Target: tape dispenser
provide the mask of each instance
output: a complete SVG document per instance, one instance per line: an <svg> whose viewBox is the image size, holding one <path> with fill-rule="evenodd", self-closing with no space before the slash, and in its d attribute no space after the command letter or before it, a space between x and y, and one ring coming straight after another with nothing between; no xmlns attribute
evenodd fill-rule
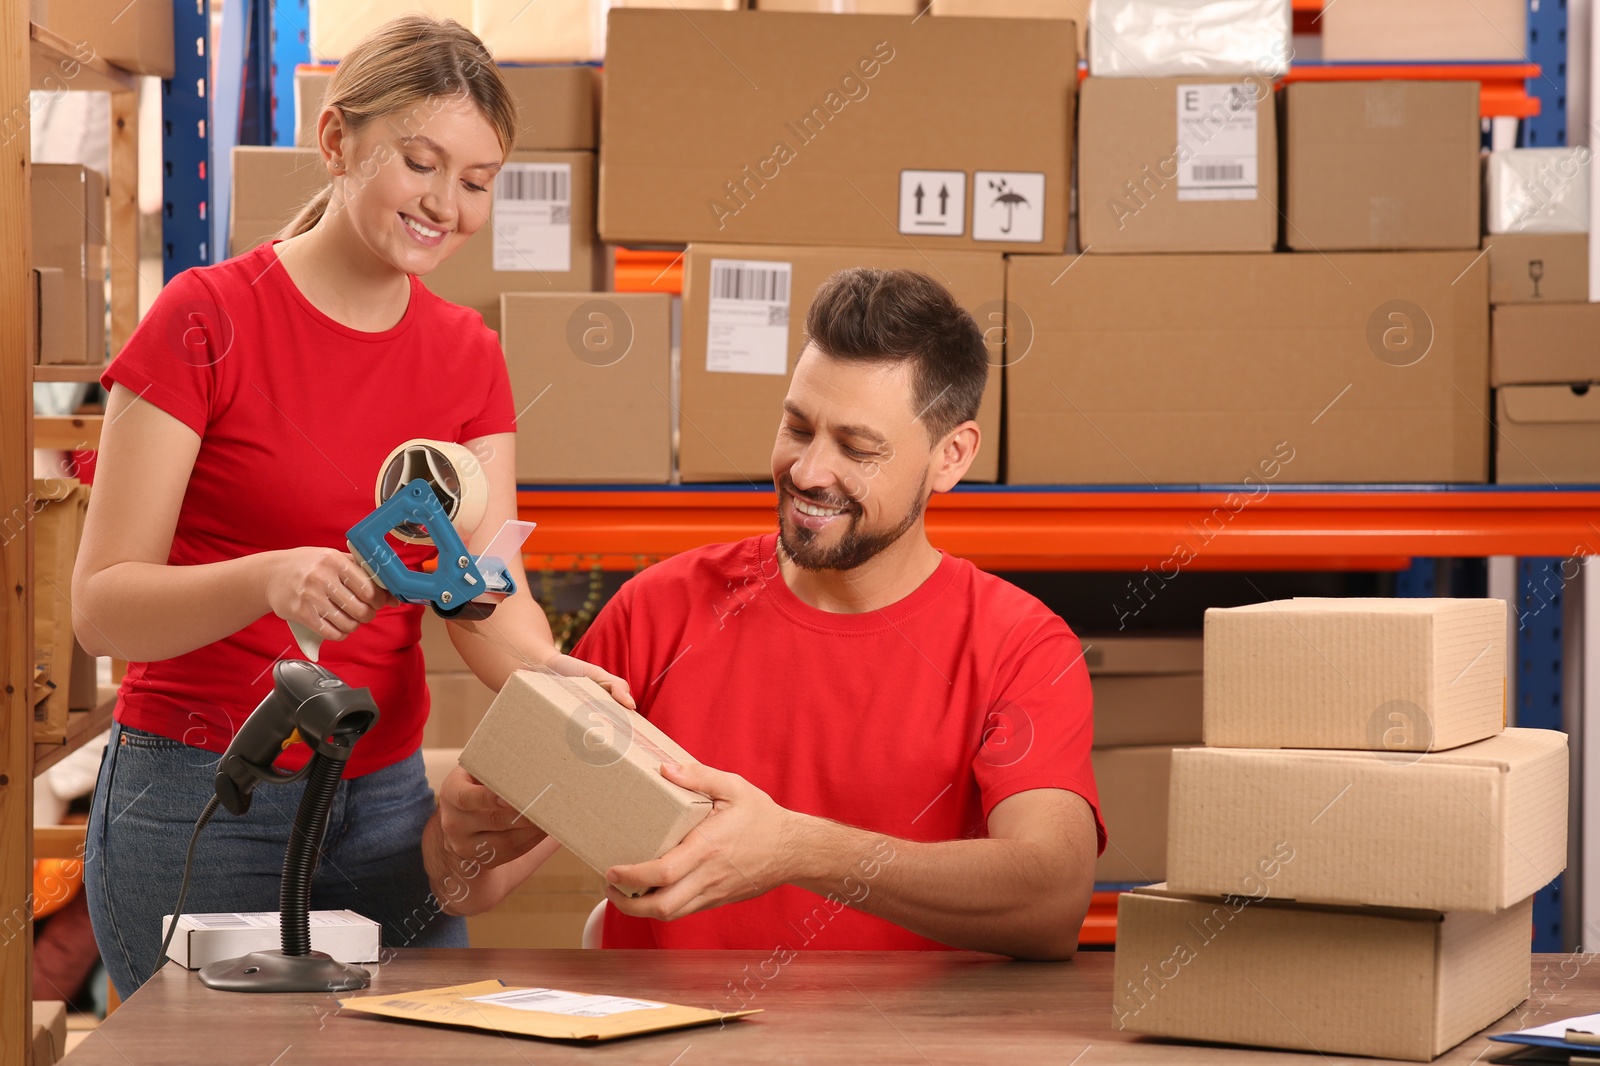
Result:
<svg viewBox="0 0 1600 1066"><path fill-rule="evenodd" d="M403 603L425 604L444 619L477 620L488 618L499 601L517 591L507 560L515 560L534 523L508 521L480 556L471 556L462 537L471 537L484 518L488 501L488 481L476 456L461 444L415 438L396 447L384 461L375 488L376 509L347 531L348 549L375 581ZM434 544L439 552L433 573L409 569L387 539L391 535L409 544ZM298 622L289 624L306 658L316 663L323 637Z"/></svg>

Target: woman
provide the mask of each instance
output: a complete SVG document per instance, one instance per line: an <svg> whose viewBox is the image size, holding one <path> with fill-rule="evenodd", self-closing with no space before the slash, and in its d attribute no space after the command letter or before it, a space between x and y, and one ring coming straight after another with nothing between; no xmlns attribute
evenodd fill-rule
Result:
<svg viewBox="0 0 1600 1066"><path fill-rule="evenodd" d="M352 685L371 688L381 719L355 748L334 804L313 891L314 908L350 908L383 923L386 946L466 946L464 924L431 898L419 844L434 805L418 749L429 704L418 637L422 607L397 604L344 549L347 529L371 510L379 466L395 446L414 437L462 442L478 456L491 489L487 513L467 545L476 554L515 511L514 410L503 353L478 314L434 297L419 281L488 222L494 177L515 144L516 106L481 41L456 23L409 15L374 31L345 57L332 80L318 125L318 145L331 180L277 240L219 265L189 270L171 280L101 381L110 393L93 498L74 575L74 628L87 651L129 660L94 798L85 867L96 937L118 992L128 996L160 965L161 918L176 902L191 827L210 795L217 756L271 687L274 660L299 656L289 621L322 635L321 663ZM198 846L187 912L275 910L288 831L302 787L259 788L247 817L213 819ZM628 703L625 684L555 651L547 624L518 567L519 588L476 633L449 626L465 662L494 690L516 668L536 664L595 677ZM309 751L296 743L278 764L301 766ZM415 568L432 550L407 546L399 554Z"/></svg>

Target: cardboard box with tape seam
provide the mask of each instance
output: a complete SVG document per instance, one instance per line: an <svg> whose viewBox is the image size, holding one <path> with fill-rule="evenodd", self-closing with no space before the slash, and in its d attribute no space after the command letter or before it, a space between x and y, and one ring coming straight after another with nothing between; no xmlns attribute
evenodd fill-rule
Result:
<svg viewBox="0 0 1600 1066"><path fill-rule="evenodd" d="M33 579L35 586L33 624L34 665L50 685L47 696L34 706L32 738L36 742L47 743L65 741L69 709L85 701L85 693L73 694L74 658L80 654L72 624L72 576L91 489L75 480L53 478L35 479L30 502L34 530ZM93 701L97 693L89 691L86 699Z"/></svg>
<svg viewBox="0 0 1600 1066"><path fill-rule="evenodd" d="M105 288L107 265L106 233L108 204L106 178L95 169L76 164L31 164L31 221L33 267L59 268L62 275L63 315L57 362L98 365L106 359Z"/></svg>
<svg viewBox="0 0 1600 1066"><path fill-rule="evenodd" d="M1502 731L1506 718L1506 603L1499 599L1300 597L1205 611L1204 742L1211 747L1345 749L1397 752L1440 751L1485 739Z"/></svg>
<svg viewBox="0 0 1600 1066"><path fill-rule="evenodd" d="M516 435L516 470L518 483L665 484L672 478L671 375L671 296L661 293L554 294L546 293L505 293L501 298L501 339L509 369L516 410L522 413ZM596 411L605 411L610 430L599 435L593 432Z"/></svg>
<svg viewBox="0 0 1600 1066"><path fill-rule="evenodd" d="M863 15L850 17L780 12L622 11L612 12L602 133L599 229L607 242L792 244L1054 252L1065 250L1076 65L1073 27L1067 20L964 19Z"/></svg>
<svg viewBox="0 0 1600 1066"><path fill-rule="evenodd" d="M1492 914L1302 905L1259 896L1273 890L1274 879L1262 877L1255 892L1220 899L1183 895L1158 885L1119 896L1112 1026L1121 1030L1155 1036L1310 1051L1428 1061L1494 1021L1528 997L1531 959L1531 899ZM1270 853L1260 857L1264 868L1287 867Z"/></svg>
<svg viewBox="0 0 1600 1066"><path fill-rule="evenodd" d="M293 219L306 203L332 180L318 150L307 148L234 146L231 156L232 187L230 202L229 256L237 256L277 236Z"/></svg>
<svg viewBox="0 0 1600 1066"><path fill-rule="evenodd" d="M1168 784L1174 749L1168 745L1093 749L1091 759L1107 836L1107 847L1095 863L1094 880L1097 884L1151 883L1166 880L1168 821Z"/></svg>
<svg viewBox="0 0 1600 1066"><path fill-rule="evenodd" d="M1487 739L1445 752L1419 753L1192 748L1173 754L1166 878L1173 891L1209 895L1238 893L1255 860L1286 840L1294 847L1294 860L1283 864L1272 884L1272 896L1306 902L1407 907L1444 911L1495 912L1516 904L1547 884L1567 866L1568 752L1566 735L1552 730L1514 728Z"/></svg>
<svg viewBox="0 0 1600 1066"><path fill-rule="evenodd" d="M620 705L593 681L522 669L511 675L462 752L460 765L601 875L612 866L644 862L667 853L712 811L711 799L671 783L659 772L663 762L693 763L693 757L645 717Z"/></svg>
<svg viewBox="0 0 1600 1066"><path fill-rule="evenodd" d="M1073 21L1075 32L1076 57L1087 56L1087 29L1091 0L931 0L928 6L929 13L936 16L999 17L1039 19L1048 18L1064 19Z"/></svg>
<svg viewBox="0 0 1600 1066"><path fill-rule="evenodd" d="M1284 89L1285 241L1290 249L1306 251L1432 249L1478 249L1480 238L1481 133L1478 83L1462 81L1295 82Z"/></svg>
<svg viewBox="0 0 1600 1066"><path fill-rule="evenodd" d="M1574 385L1505 386L1496 390L1496 484L1600 484L1600 383Z"/></svg>
<svg viewBox="0 0 1600 1066"><path fill-rule="evenodd" d="M597 146L597 69L583 64L500 65L499 70L519 109L515 150L565 151L594 150ZM296 68L295 95L297 146L312 147L321 104L334 69L331 65L305 65Z"/></svg>
<svg viewBox="0 0 1600 1066"><path fill-rule="evenodd" d="M442 669L430 664L426 676L430 699L430 711L423 728L423 746L429 748L459 748L465 745L486 714L495 697L495 693L461 663L460 670Z"/></svg>
<svg viewBox="0 0 1600 1066"><path fill-rule="evenodd" d="M1493 334L1490 381L1493 386L1600 382L1600 304L1573 302L1528 306L1496 307L1493 313Z"/></svg>
<svg viewBox="0 0 1600 1066"><path fill-rule="evenodd" d="M1487 266L1472 252L1337 255L1295 254L1012 256L1007 263L1006 482L1013 484L1243 484L1179 546L1179 565L1277 484L1341 482L1485 482L1488 471L1488 343Z"/></svg>
<svg viewBox="0 0 1600 1066"><path fill-rule="evenodd" d="M1078 214L1080 247L1093 252L1272 252L1277 244L1280 212L1274 91L1270 79L1195 76L1157 79L1090 76L1081 86L1079 107Z"/></svg>
<svg viewBox="0 0 1600 1066"><path fill-rule="evenodd" d="M500 298L503 293L593 292L599 288L605 258L595 234L594 211L595 154L591 152L517 151L513 152L495 181L490 216L462 247L422 279L430 291L451 302L477 310L491 329L500 328Z"/></svg>
<svg viewBox="0 0 1600 1066"><path fill-rule="evenodd" d="M75 55L80 59L97 58L132 73L172 79L175 72L174 14L172 0L140 0L135 4L124 0L54 0L44 6L44 26L79 47ZM60 83L70 85L71 74L63 66ZM61 86L46 84L35 88L53 89Z"/></svg>
<svg viewBox="0 0 1600 1066"><path fill-rule="evenodd" d="M805 344L804 321L816 288L837 271L856 266L922 272L944 286L977 320L991 349L989 381L977 416L983 439L966 481L997 481L999 462L1003 330L997 328L1005 312L1005 265L999 254L978 252L921 252L911 249L691 245L685 257L679 470L683 482L771 481L771 456L790 376Z"/></svg>
<svg viewBox="0 0 1600 1066"><path fill-rule="evenodd" d="M1528 4L1521 0L1344 0L1324 5L1320 15L1321 59L1326 62L1507 61L1526 62Z"/></svg>
<svg viewBox="0 0 1600 1066"><path fill-rule="evenodd" d="M1552 304L1587 301L1589 289L1589 237L1587 233L1517 233L1484 236L1483 247L1487 249L1490 268L1490 301L1492 305L1515 304Z"/></svg>

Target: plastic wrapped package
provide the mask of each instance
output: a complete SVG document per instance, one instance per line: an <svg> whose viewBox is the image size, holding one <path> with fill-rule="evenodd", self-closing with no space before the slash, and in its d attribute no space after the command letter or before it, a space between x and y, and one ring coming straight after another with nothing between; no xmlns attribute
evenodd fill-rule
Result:
<svg viewBox="0 0 1600 1066"><path fill-rule="evenodd" d="M1291 0L1094 0L1090 9L1088 61L1090 75L1153 78L1167 76L1253 74L1275 79L1287 71L1290 56Z"/></svg>
<svg viewBox="0 0 1600 1066"><path fill-rule="evenodd" d="M1589 183L1593 152L1585 146L1505 150L1490 153L1487 170L1487 229L1493 235L1521 233L1585 233L1589 231Z"/></svg>

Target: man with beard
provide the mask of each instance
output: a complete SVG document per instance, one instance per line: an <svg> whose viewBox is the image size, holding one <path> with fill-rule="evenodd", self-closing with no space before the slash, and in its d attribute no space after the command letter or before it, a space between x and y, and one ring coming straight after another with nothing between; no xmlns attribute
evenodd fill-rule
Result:
<svg viewBox="0 0 1600 1066"><path fill-rule="evenodd" d="M1021 590L931 546L924 530L929 495L955 487L981 444L976 415L988 375L987 353L976 323L938 283L916 272L852 269L822 284L806 318L807 341L791 380L771 461L779 513L777 533L688 552L651 567L627 582L597 618L575 654L628 680L641 711L699 759L699 765L663 768L667 778L714 799L714 811L680 845L656 861L610 869L602 943L609 947L745 948L762 950L967 948L1045 960L1070 957L1090 897L1094 862L1104 843L1091 764L1091 695L1079 642L1062 620ZM474 889L452 906L470 914L489 908L525 877L554 845L507 805L459 769L447 781L425 844L438 895L448 873L472 868ZM467 857L492 855L490 870L474 869Z"/></svg>

